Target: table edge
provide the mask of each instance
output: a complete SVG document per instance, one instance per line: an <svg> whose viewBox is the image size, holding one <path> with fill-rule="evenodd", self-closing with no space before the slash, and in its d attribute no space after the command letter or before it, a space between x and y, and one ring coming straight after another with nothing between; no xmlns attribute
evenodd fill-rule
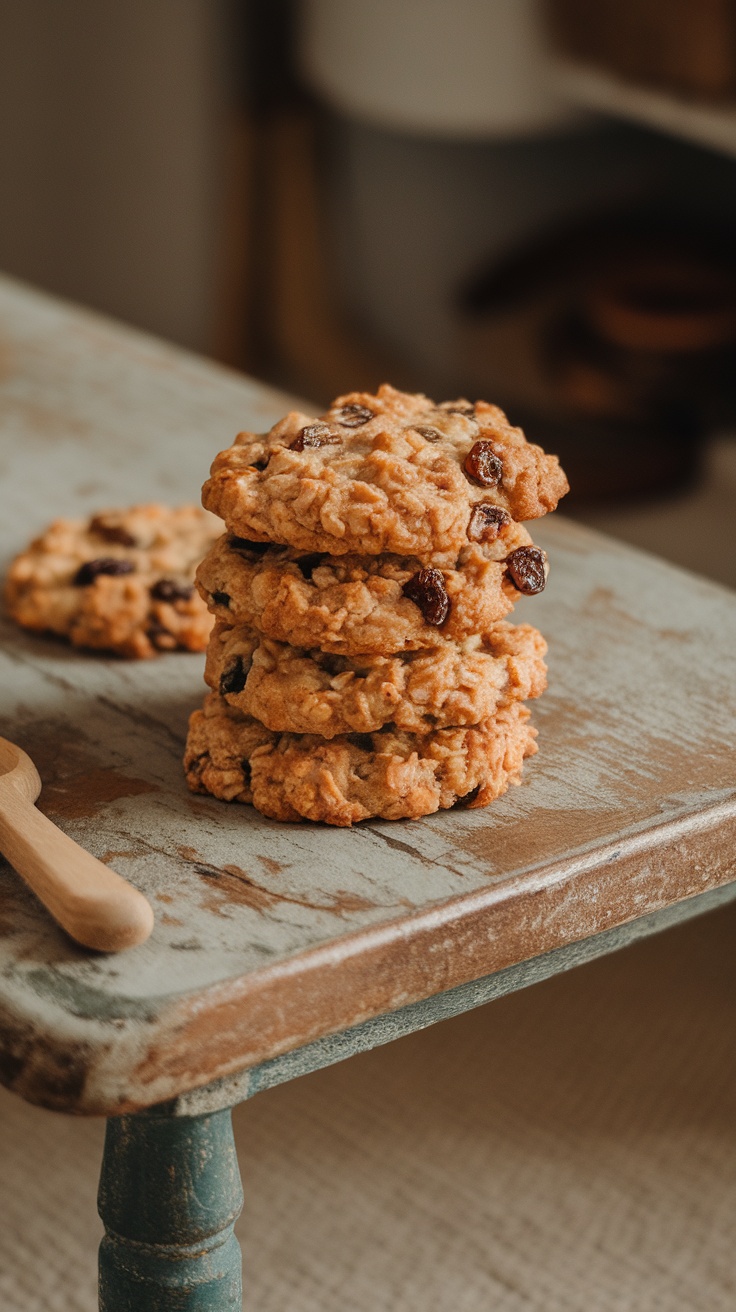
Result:
<svg viewBox="0 0 736 1312"><path fill-rule="evenodd" d="M22 1014L28 991L0 1011L4 1048L0 1058L0 1082L33 1103L80 1114L111 1115L166 1101L418 1003L662 911L736 880L736 795L723 802L517 877L440 903L414 914L358 930L335 943L318 946L284 961L198 992L161 999L159 1014L95 1017L63 1013L42 1019Z"/></svg>

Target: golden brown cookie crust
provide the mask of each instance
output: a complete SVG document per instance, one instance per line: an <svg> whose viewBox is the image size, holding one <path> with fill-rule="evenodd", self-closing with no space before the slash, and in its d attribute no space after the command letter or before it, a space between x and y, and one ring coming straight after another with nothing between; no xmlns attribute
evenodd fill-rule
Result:
<svg viewBox="0 0 736 1312"><path fill-rule="evenodd" d="M205 678L210 687L221 694L230 707L255 718L272 731L333 737L341 734L377 732L389 724L408 733L427 734L436 729L474 725L492 718L503 703L539 696L546 685L545 640L533 626L498 623L485 638L473 637L460 644L445 640L432 648L389 656L344 657L315 650L308 652L265 638L249 626L229 627L217 621L208 648Z"/></svg>
<svg viewBox="0 0 736 1312"><path fill-rule="evenodd" d="M387 729L371 736L351 735L326 740L310 735L274 734L254 720L231 710L221 698L212 693L191 717L184 762L189 789L231 801L250 802L265 815L281 821L311 820L345 827L372 816L388 819L415 818L460 804L470 807L485 806L520 780L523 760L537 750L527 707L517 701L502 709L494 719L470 728L441 729L425 737Z"/></svg>
<svg viewBox="0 0 736 1312"><path fill-rule="evenodd" d="M5 603L14 621L38 633L52 633L68 639L73 645L113 653L130 658L147 658L176 647L199 652L205 649L213 621L193 584L196 566L222 530L219 521L198 506L168 507L153 503L124 510L105 510L85 520L57 520L12 562L5 585Z"/></svg>
<svg viewBox="0 0 736 1312"><path fill-rule="evenodd" d="M297 646L348 655L364 653L384 654L435 646L443 638L460 640L471 634L483 634L509 613L520 595L504 563L510 552L532 544L526 528L508 519L492 542L467 544L452 567L440 571L449 609L443 624L428 623L419 605L403 592L423 566L417 558L387 554L373 557L313 555L305 558L292 548L265 547L227 534L215 543L197 570L197 586L217 618L232 624L252 624L269 637Z"/></svg>
<svg viewBox="0 0 736 1312"><path fill-rule="evenodd" d="M232 446L218 455L203 489L203 505L224 519L231 531L245 538L287 544L306 552L410 555L436 565L453 564L478 528L477 505L495 506L516 521L534 519L553 509L569 487L556 457L527 442L520 429L512 427L501 410L484 402L453 402L438 407L424 395L403 393L384 384L376 394L354 393L338 398L320 420L293 411L264 436L241 432Z"/></svg>

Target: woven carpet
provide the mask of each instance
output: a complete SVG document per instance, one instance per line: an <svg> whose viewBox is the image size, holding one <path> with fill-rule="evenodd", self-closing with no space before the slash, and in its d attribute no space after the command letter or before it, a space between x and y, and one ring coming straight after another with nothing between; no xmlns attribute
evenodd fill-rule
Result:
<svg viewBox="0 0 736 1312"><path fill-rule="evenodd" d="M247 1204L239 1228L244 1250L245 1308L250 1312L547 1312L732 1312L736 1306L736 909L727 908L648 942L361 1057L261 1095L234 1113ZM95 1256L100 1230L94 1204L103 1126L47 1113L0 1094L0 1307L3 1312L94 1312Z"/></svg>

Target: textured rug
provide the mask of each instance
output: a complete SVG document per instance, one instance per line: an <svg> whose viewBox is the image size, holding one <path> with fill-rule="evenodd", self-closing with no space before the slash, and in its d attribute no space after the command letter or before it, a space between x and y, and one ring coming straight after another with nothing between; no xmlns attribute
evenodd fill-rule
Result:
<svg viewBox="0 0 736 1312"><path fill-rule="evenodd" d="M245 1308L250 1312L569 1312L732 1312L736 1304L736 951L736 909L727 908L634 948L254 1099L234 1113L247 1204L239 1228L244 1251ZM0 1097L0 1307L3 1312L94 1312L96 1255L100 1231L94 1205L103 1126L46 1113L3 1093Z"/></svg>

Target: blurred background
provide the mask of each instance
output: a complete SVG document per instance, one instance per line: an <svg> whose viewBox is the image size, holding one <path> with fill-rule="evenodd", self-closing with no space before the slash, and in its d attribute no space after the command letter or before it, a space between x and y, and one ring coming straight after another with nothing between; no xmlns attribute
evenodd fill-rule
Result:
<svg viewBox="0 0 736 1312"><path fill-rule="evenodd" d="M560 453L573 486L569 512L733 586L736 579L736 0L339 0L15 0L0 0L0 269L243 369L321 405L341 391L375 387L383 379L439 397L482 396L502 405L531 438Z"/></svg>

